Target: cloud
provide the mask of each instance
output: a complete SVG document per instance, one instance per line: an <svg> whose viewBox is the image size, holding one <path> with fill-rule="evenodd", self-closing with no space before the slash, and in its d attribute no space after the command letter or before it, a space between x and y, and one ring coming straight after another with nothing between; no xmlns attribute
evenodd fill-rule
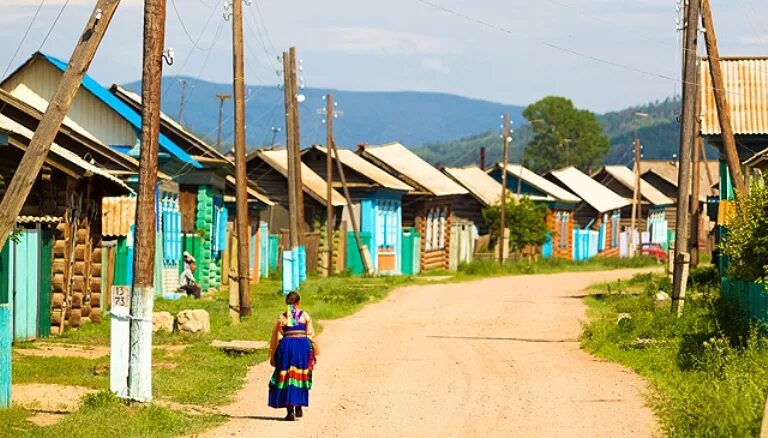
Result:
<svg viewBox="0 0 768 438"><path fill-rule="evenodd" d="M441 73L449 73L450 69L440 60L436 58L423 58L421 64L423 68Z"/></svg>
<svg viewBox="0 0 768 438"><path fill-rule="evenodd" d="M328 37L330 41L326 47L332 51L345 53L385 55L440 55L452 52L450 44L442 39L421 34L408 32L399 32L378 28L350 27L335 27L322 30Z"/></svg>
<svg viewBox="0 0 768 438"><path fill-rule="evenodd" d="M740 44L747 46L764 46L762 47L768 46L768 35L748 35L740 38Z"/></svg>

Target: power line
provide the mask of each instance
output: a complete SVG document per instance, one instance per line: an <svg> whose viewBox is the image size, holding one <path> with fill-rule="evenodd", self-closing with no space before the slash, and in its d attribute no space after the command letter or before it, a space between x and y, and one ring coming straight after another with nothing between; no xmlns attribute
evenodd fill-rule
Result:
<svg viewBox="0 0 768 438"><path fill-rule="evenodd" d="M4 79L14 61L16 57L19 53L29 33L45 2L45 0L41 0L32 18L21 39L11 59L5 69L2 76Z"/></svg>
<svg viewBox="0 0 768 438"><path fill-rule="evenodd" d="M198 50L206 52L211 50L215 42L210 47L206 49L199 46L197 41L194 40L186 26L175 4L175 0L171 0L171 4L175 14L185 34L193 46ZM211 16L215 13L215 8L214 10Z"/></svg>
<svg viewBox="0 0 768 438"><path fill-rule="evenodd" d="M38 49L38 51L41 51L44 45L54 29L57 23L64 11L68 4L70 0L66 0L60 9L51 26L45 36Z"/></svg>

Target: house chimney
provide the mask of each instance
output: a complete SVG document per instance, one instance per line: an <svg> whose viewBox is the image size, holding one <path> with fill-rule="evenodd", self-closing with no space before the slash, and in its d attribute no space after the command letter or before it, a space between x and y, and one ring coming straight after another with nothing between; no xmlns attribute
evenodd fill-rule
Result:
<svg viewBox="0 0 768 438"><path fill-rule="evenodd" d="M485 168L486 154L486 148L481 146L480 150L479 167L484 171L486 167Z"/></svg>

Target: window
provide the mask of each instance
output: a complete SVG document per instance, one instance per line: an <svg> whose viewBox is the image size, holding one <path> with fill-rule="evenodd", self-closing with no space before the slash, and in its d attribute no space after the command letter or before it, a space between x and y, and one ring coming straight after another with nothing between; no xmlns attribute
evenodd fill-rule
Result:
<svg viewBox="0 0 768 438"><path fill-rule="evenodd" d="M400 204L398 201L377 201L377 210L376 212L378 225L377 230L377 240L379 248L393 250L396 245L398 234L398 215Z"/></svg>
<svg viewBox="0 0 768 438"><path fill-rule="evenodd" d="M446 238L447 234L446 229L448 212L448 208L433 208L428 211L424 237L425 241L425 247L426 251L435 251L444 249L446 244Z"/></svg>
<svg viewBox="0 0 768 438"><path fill-rule="evenodd" d="M556 220L557 240L557 247L561 249L567 248L568 244L568 227L570 216L569 212L560 212L555 215Z"/></svg>
<svg viewBox="0 0 768 438"><path fill-rule="evenodd" d="M613 212L611 219L611 248L616 248L619 244L620 212L621 211L617 210Z"/></svg>

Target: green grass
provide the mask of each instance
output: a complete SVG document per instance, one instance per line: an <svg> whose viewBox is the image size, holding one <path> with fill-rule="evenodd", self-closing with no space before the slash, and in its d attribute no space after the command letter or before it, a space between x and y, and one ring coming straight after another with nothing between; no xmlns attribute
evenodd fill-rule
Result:
<svg viewBox="0 0 768 438"><path fill-rule="evenodd" d="M128 405L107 391L86 396L83 406L77 414L69 415L53 426L39 427L25 420L33 413L16 408L5 409L0 420L0 436L27 437L54 436L103 437L109 436L132 437L171 437L181 435L192 435L222 423L226 418L216 415L190 415L153 405Z"/></svg>
<svg viewBox="0 0 768 438"><path fill-rule="evenodd" d="M668 306L655 308L654 297L659 290L670 290L669 280L659 275L643 275L622 283L601 284L595 287L600 294L587 298L591 322L584 327L582 347L593 354L629 367L649 380L652 390L649 401L666 435L675 437L704 436L754 436L758 434L764 405L764 395L768 387L768 343L744 322L737 310L721 300L712 269L705 268L693 271L684 313L680 319L673 316ZM630 318L617 322L620 313L630 314Z"/></svg>
<svg viewBox="0 0 768 438"><path fill-rule="evenodd" d="M509 261L503 265L494 260L480 259L459 266L457 279L471 279L481 277L512 275L539 274L562 272L594 271L627 268L638 268L654 266L660 266L653 257L625 258L608 258L596 257L586 261L571 261L557 258L529 260L525 259Z"/></svg>

